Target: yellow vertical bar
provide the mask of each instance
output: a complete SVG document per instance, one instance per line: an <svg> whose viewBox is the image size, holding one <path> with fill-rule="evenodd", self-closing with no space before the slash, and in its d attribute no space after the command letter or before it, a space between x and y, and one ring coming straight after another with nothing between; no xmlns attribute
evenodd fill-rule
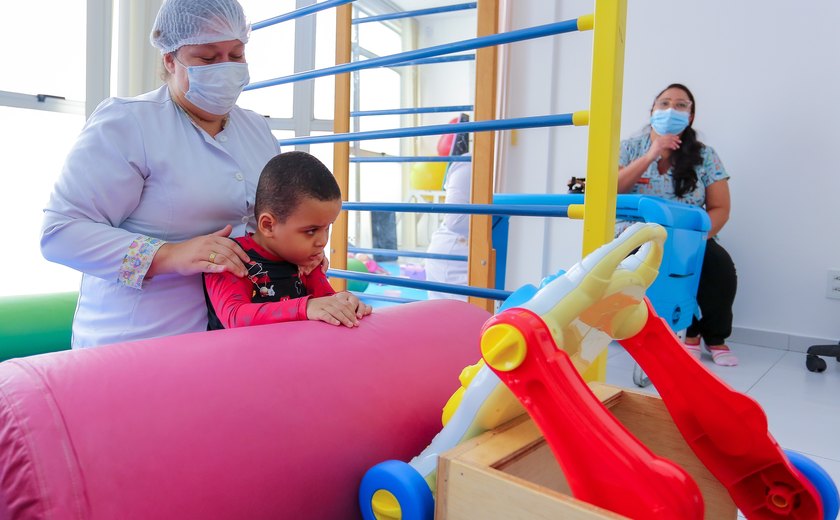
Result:
<svg viewBox="0 0 840 520"><path fill-rule="evenodd" d="M472 215L470 219L468 281L471 287L493 288L495 284L495 252L492 248L492 217L488 215ZM471 204L492 204L493 188L495 148L495 132L479 132L474 135L471 186ZM497 47L490 47L476 50L476 66L474 112L476 121L495 119L496 109L497 75ZM498 0L478 0L477 9L477 36L487 36L498 33ZM494 301L470 296L469 302L493 313Z"/></svg>
<svg viewBox="0 0 840 520"><path fill-rule="evenodd" d="M350 131L351 80L350 73L335 75L334 133L346 133ZM347 63L351 62L351 40L352 4L346 4L336 8L336 64ZM348 217L347 212L342 212L333 225L330 241L330 265L338 269L346 269L347 263L347 251ZM350 148L348 142L334 143L334 161L333 172L342 193L342 200L348 200L349 188L349 154ZM331 284L338 292L346 289L346 280L332 277Z"/></svg>
<svg viewBox="0 0 840 520"><path fill-rule="evenodd" d="M614 238L622 92L623 88L624 54L627 0L595 0L593 56L587 162L586 186L584 204L583 257ZM606 350L599 355L582 375L585 380L606 381Z"/></svg>
<svg viewBox="0 0 840 520"><path fill-rule="evenodd" d="M621 108L623 83L626 12L626 0L595 0L593 63L592 71L586 185L584 206L583 257L602 245L612 240L614 235Z"/></svg>

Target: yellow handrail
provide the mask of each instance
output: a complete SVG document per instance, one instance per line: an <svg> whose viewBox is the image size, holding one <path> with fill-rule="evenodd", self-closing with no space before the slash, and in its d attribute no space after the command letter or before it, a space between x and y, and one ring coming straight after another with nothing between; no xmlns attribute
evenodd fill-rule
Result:
<svg viewBox="0 0 840 520"><path fill-rule="evenodd" d="M627 0L596 0L593 30L593 56L587 154L586 187L584 199L582 258L602 245L612 240L614 235L621 110L623 83L626 16ZM587 381L605 381L607 351L599 355L582 376Z"/></svg>

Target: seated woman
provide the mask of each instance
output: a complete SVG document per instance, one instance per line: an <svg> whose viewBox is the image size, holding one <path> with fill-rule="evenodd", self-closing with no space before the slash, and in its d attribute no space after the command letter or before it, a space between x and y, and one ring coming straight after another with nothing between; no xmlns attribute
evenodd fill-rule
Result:
<svg viewBox="0 0 840 520"><path fill-rule="evenodd" d="M730 210L729 176L714 150L698 140L692 125L696 107L693 94L682 84L672 84L657 95L651 109L650 127L638 136L622 141L619 161L618 192L654 195L670 200L704 208L710 217L711 225L706 246L697 296L701 317L693 320L686 333L685 346L692 354L700 358L701 337L716 364L723 366L738 365L738 359L725 343L732 330L732 309L737 287L737 278L734 264L728 253L719 243L717 235L729 218Z"/></svg>

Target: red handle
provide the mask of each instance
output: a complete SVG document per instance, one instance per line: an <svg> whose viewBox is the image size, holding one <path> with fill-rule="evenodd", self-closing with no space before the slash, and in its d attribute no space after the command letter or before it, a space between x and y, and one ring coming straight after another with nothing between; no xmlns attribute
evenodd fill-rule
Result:
<svg viewBox="0 0 840 520"><path fill-rule="evenodd" d="M657 316L650 303L646 299L649 315L646 325L638 334L620 342L645 372L657 389L674 422L693 451L715 477L726 487L737 506L747 518L774 519L818 519L823 517L822 506L816 490L793 466L768 431L766 417L759 404L749 397L732 389L721 380L707 370L683 348L680 341L662 319Z"/></svg>
<svg viewBox="0 0 840 520"><path fill-rule="evenodd" d="M576 498L631 518L662 519L702 519L704 508L701 494L695 482L682 468L654 454L621 425L586 385L566 352L557 348L548 328L536 314L522 308L514 308L496 315L485 324L482 334L482 351L486 362L519 399L542 432L560 465Z"/></svg>

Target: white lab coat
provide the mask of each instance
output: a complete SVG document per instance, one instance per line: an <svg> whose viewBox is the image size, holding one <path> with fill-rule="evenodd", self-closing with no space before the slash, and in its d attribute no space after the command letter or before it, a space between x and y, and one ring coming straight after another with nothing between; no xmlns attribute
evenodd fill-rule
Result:
<svg viewBox="0 0 840 520"><path fill-rule="evenodd" d="M459 214L445 214L442 223L432 236L426 252L442 254L468 255L469 215ZM461 204L470 202L471 178L471 162L455 162L450 166L444 185L446 203ZM430 259L425 259L426 280L432 281L464 285L468 285L468 262ZM429 291L428 299L452 299L467 300L465 296Z"/></svg>
<svg viewBox="0 0 840 520"><path fill-rule="evenodd" d="M92 114L68 156L45 211L41 242L44 257L83 272L79 300L73 324L73 348L206 330L207 316L201 275L160 275L150 280L142 280L150 264L136 265L140 275L135 288L120 281L118 274L133 240L148 237L177 242L216 231L231 223L234 237L253 230L255 189L261 171L267 161L279 152L279 146L263 116L235 107L223 131L214 138L196 126L172 100L166 86L135 98L107 99Z"/></svg>

